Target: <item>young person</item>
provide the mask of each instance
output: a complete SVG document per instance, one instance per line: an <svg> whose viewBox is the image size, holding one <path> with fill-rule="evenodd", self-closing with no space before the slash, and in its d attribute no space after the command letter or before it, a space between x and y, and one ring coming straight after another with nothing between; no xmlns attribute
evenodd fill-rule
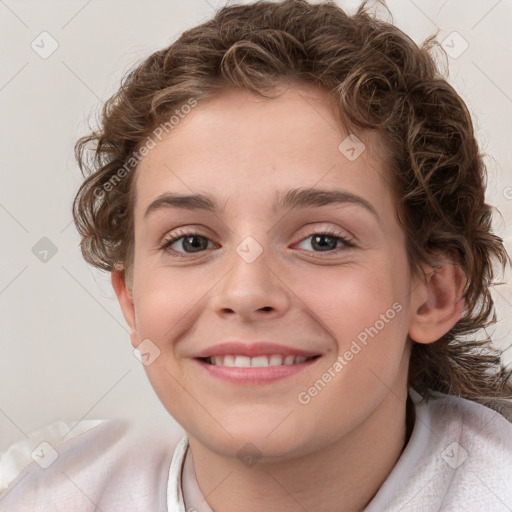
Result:
<svg viewBox="0 0 512 512"><path fill-rule="evenodd" d="M60 458L46 470L30 465L0 500L3 510L202 511L283 511L510 510L512 506L512 440L510 375L488 341L477 336L493 319L493 263L504 265L508 259L501 241L491 230L491 209L484 201L484 167L465 103L438 72L426 46L419 49L402 31L367 14L363 5L352 17L333 4L289 0L226 7L133 70L104 108L101 130L77 142L77 157L87 176L75 199L74 212L86 261L112 273L112 284L155 393L187 434L179 440L162 433L142 433L120 421L109 421L56 448ZM95 158L87 160L89 143L95 143Z"/></svg>

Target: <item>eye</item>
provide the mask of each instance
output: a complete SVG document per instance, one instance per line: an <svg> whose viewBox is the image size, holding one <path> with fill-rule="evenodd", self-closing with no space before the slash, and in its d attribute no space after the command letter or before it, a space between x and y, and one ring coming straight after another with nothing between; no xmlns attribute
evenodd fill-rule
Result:
<svg viewBox="0 0 512 512"><path fill-rule="evenodd" d="M305 238L299 243L298 248L305 250L312 250L315 252L331 252L343 247L351 247L354 245L344 237L337 233L327 231L325 232L320 232L314 233Z"/></svg>
<svg viewBox="0 0 512 512"><path fill-rule="evenodd" d="M191 254L203 252L214 247L216 245L208 238L196 232L187 232L182 231L169 235L159 248L172 256L178 256L181 254ZM325 231L313 233L301 240L297 246L299 249L316 252L338 252L335 250L350 247L354 247L352 243L339 233L323 230Z"/></svg>
<svg viewBox="0 0 512 512"><path fill-rule="evenodd" d="M212 242L207 238L197 233L191 232L186 233L180 232L170 236L165 240L160 248L171 255L174 253L197 253L211 248Z"/></svg>

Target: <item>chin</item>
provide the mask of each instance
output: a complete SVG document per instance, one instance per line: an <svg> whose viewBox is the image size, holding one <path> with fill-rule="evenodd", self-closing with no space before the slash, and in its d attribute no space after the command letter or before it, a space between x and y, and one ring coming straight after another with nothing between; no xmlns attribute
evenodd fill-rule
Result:
<svg viewBox="0 0 512 512"><path fill-rule="evenodd" d="M313 439L309 439L305 429L301 429L291 423L287 425L281 424L273 418L271 422L261 416L257 419L247 418L234 424L223 424L229 433L219 427L215 429L197 428L198 423L194 423L194 427L189 435L194 437L205 447L221 456L237 458L243 462L244 457L257 459L262 462L277 462L294 458L316 449L314 444L319 441L312 432ZM301 432L299 437L296 433Z"/></svg>

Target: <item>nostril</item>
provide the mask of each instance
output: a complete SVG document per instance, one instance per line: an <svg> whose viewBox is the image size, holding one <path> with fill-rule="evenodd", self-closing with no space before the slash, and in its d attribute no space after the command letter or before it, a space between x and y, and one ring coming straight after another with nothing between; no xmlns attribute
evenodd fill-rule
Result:
<svg viewBox="0 0 512 512"><path fill-rule="evenodd" d="M262 309L260 310L268 311L272 311L273 308L271 306L267 306L259 309Z"/></svg>

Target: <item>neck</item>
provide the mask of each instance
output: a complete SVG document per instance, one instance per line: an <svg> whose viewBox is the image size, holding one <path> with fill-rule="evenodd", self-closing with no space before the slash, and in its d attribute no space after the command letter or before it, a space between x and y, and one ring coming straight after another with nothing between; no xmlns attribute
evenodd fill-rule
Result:
<svg viewBox="0 0 512 512"><path fill-rule="evenodd" d="M395 465L403 450L410 434L413 419L414 407L408 414L406 423L406 392L399 398L391 391L372 415L342 438L334 439L318 451L276 463L261 461L250 467L245 466L236 458L222 456L207 449L195 439L189 436L190 445L198 484L210 507L216 512L233 512L241 510L252 512L264 510L270 512L288 512L303 510L321 510L325 512L353 512L363 510L372 499Z"/></svg>

